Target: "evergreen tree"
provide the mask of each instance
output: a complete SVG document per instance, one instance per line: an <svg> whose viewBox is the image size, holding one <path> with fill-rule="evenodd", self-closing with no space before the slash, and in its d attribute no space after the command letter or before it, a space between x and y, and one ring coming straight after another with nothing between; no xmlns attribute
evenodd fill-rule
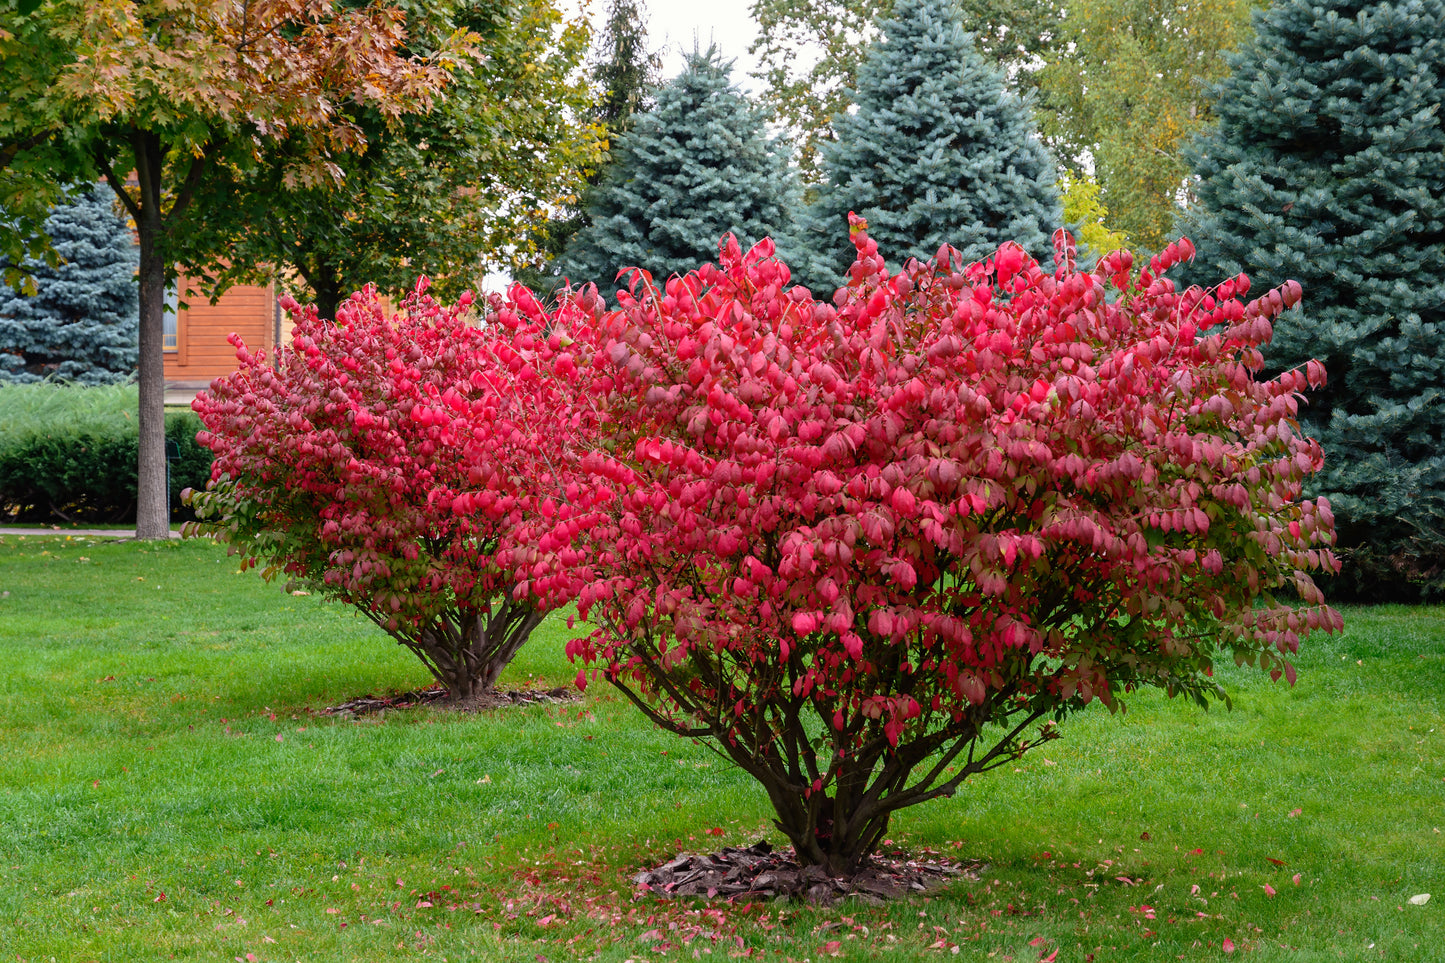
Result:
<svg viewBox="0 0 1445 963"><path fill-rule="evenodd" d="M794 178L786 163L786 148L767 137L763 116L730 81L730 67L713 48L688 56L684 71L659 91L654 109L635 116L633 129L617 140L612 162L599 186L590 194L587 211L592 222L577 235L558 267L575 284L593 281L607 291L622 267L642 266L660 280L715 259L720 236L731 231L744 246L786 230L797 193Z"/></svg>
<svg viewBox="0 0 1445 963"><path fill-rule="evenodd" d="M593 116L613 136L624 134L631 128L634 115L649 108L651 93L658 83L661 60L659 55L647 50L646 9L641 0L611 0L608 10L608 19L599 39L600 56L592 64L591 77L599 89L599 97Z"/></svg>
<svg viewBox="0 0 1445 963"><path fill-rule="evenodd" d="M804 282L820 290L838 283L853 257L845 220L850 209L868 220L869 234L895 263L911 256L931 257L944 242L954 245L968 261L988 255L1003 241L1014 240L1038 257L1048 254L1052 231L1062 224L1055 166L1035 130L1027 103L1007 92L1003 72L978 53L953 0L897 0L892 18L879 23L883 36L870 49L859 71L855 112L835 117L836 141L822 147L822 170L826 179L801 223L802 231L784 251Z"/></svg>
<svg viewBox="0 0 1445 963"><path fill-rule="evenodd" d="M1309 395L1300 415L1304 430L1322 440L1327 464L1313 485L1334 507L1347 570L1334 589L1370 597L1445 596L1445 145L1445 0L1282 0L1256 20L1257 40L1233 60L1234 72L1217 90L1218 127L1192 151L1200 201L1183 226L1200 253L1190 279L1210 284L1242 270L1260 291L1292 278L1304 286L1303 308L1280 319L1266 363L1278 370L1316 358L1327 366L1329 385Z"/></svg>
<svg viewBox="0 0 1445 963"><path fill-rule="evenodd" d="M116 213L114 197L108 188L98 185L77 193L53 210L46 223L46 230L61 261L57 268L35 260L21 264L22 271L34 277L35 294L27 295L0 288L0 382L36 382L49 378L89 385L123 382L134 374L138 360L138 249L126 222Z"/></svg>

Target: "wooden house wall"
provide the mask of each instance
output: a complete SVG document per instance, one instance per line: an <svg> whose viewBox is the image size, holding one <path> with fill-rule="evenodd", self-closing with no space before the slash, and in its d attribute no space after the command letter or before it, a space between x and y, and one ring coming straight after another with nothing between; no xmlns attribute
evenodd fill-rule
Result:
<svg viewBox="0 0 1445 963"><path fill-rule="evenodd" d="M232 332L239 334L251 350L263 348L269 353L274 349L277 323L276 298L272 287L238 286L229 289L214 305L202 297L194 297L177 312L177 348L165 352L164 377L167 382L198 383L225 375L236 369L235 348L226 340ZM178 287L184 291L185 278L180 278Z"/></svg>

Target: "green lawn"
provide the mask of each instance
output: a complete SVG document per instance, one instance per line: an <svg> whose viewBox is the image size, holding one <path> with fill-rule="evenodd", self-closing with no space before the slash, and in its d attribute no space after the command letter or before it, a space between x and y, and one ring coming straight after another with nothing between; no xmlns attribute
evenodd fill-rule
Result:
<svg viewBox="0 0 1445 963"><path fill-rule="evenodd" d="M960 796L903 813L894 824L896 847L988 863L981 880L887 908L669 903L633 896L630 875L681 850L750 843L769 832L763 793L706 749L657 732L600 685L579 702L468 715L416 710L345 722L316 712L353 696L411 689L428 681L419 663L349 611L260 582L207 542L151 544L0 535L0 962L11 960L649 960L741 956L801 960L934 958L1040 961L1129 960L1445 960L1445 608L1348 610L1346 636L1309 640L1294 690L1247 671L1221 672L1237 708L1207 713L1148 694L1135 697L1123 719L1095 711L1066 725L1064 739L968 786ZM569 632L559 616L548 621L511 670L507 685L562 685L576 673L560 654Z"/></svg>

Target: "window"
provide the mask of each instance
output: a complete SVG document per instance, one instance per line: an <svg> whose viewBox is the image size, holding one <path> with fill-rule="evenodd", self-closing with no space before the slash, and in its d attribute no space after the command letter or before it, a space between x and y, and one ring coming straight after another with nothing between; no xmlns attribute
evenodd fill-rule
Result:
<svg viewBox="0 0 1445 963"><path fill-rule="evenodd" d="M163 316L163 351L168 352L178 352L178 321L179 299L177 282L173 281L167 286Z"/></svg>

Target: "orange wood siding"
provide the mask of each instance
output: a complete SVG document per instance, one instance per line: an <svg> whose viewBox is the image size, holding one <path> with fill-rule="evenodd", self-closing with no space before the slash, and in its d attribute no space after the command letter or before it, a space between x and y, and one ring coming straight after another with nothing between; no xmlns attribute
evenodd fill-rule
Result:
<svg viewBox="0 0 1445 963"><path fill-rule="evenodd" d="M275 324L275 297L270 287L238 286L230 289L214 305L202 297L191 298L189 305L178 312L177 323L178 350L165 353L164 377L167 381L201 382L225 375L236 369L235 349L226 340L231 333L239 334L250 349L265 348L269 354L273 347ZM183 291L185 279L180 278L180 286Z"/></svg>

